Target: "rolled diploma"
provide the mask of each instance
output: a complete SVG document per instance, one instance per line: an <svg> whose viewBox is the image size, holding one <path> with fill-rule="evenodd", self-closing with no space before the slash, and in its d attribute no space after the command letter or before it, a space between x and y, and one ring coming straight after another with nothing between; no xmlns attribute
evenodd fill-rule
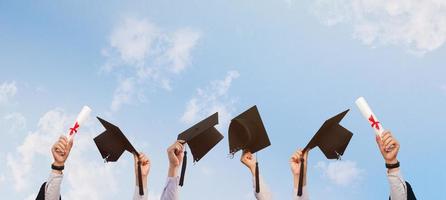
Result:
<svg viewBox="0 0 446 200"><path fill-rule="evenodd" d="M375 133L381 137L383 132L384 132L384 129L376 116L372 111L368 104L364 98L365 97L359 97L355 102L357 106L362 114L366 119L372 127L374 129Z"/></svg>
<svg viewBox="0 0 446 200"><path fill-rule="evenodd" d="M74 135L77 131L80 126L86 121L89 116L91 112L91 108L87 107L89 106L84 106L81 111L78 115L74 124L72 128L70 128L70 130L68 134L68 140L71 140Z"/></svg>

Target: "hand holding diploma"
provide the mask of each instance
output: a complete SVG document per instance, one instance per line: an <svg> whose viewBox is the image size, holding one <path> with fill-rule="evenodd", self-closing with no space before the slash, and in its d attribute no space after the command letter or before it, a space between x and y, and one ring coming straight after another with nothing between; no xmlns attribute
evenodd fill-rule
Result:
<svg viewBox="0 0 446 200"><path fill-rule="evenodd" d="M397 157L399 150L400 146L399 142L395 139L390 131L384 131L382 137L376 136L376 141L378 145L380 151L384 159L386 164L394 164L398 163Z"/></svg>
<svg viewBox="0 0 446 200"><path fill-rule="evenodd" d="M68 157L70 152L73 145L73 141L68 141L67 137L63 136L62 135L56 143L55 143L51 149L51 150L54 160L53 166L63 167Z"/></svg>
<svg viewBox="0 0 446 200"><path fill-rule="evenodd" d="M63 144L65 145L70 144L70 150L73 143L73 138L74 134L78 132L79 127L83 124L88 117L91 111L91 110L88 106L84 106L78 116L73 127L70 128L68 134L65 138L65 136L61 137L59 143ZM57 145L55 144L52 150L53 152L53 156L56 156L55 153L61 156L68 156L64 154L66 154L66 150L64 149L62 145ZM55 159L56 161L56 157L54 157Z"/></svg>

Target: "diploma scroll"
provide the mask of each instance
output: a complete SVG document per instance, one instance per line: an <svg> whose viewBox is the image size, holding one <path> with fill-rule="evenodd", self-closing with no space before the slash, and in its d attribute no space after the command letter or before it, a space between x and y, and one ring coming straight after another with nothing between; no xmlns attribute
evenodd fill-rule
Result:
<svg viewBox="0 0 446 200"><path fill-rule="evenodd" d="M68 137L67 135L68 140L71 140L72 138L77 132L79 128L88 118L91 112L91 110L88 106L84 106L81 111L78 115L74 124L69 130Z"/></svg>
<svg viewBox="0 0 446 200"><path fill-rule="evenodd" d="M356 104L362 114L370 124L373 129L374 129L375 133L381 137L383 132L384 132L384 129L376 116L373 112L364 98L365 97L360 97L356 100Z"/></svg>
<svg viewBox="0 0 446 200"><path fill-rule="evenodd" d="M355 102L357 106L362 114L366 119L374 130L377 136L378 135L382 140L382 136L384 132L384 127L383 129L382 125L376 116L371 109L364 97L359 97ZM392 145L390 148L385 149L385 151L389 152L390 151L394 148L393 147Z"/></svg>

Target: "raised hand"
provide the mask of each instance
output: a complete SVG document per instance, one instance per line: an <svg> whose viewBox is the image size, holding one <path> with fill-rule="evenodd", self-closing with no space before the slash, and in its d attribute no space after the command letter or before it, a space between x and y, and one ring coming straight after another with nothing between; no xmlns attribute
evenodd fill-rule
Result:
<svg viewBox="0 0 446 200"><path fill-rule="evenodd" d="M244 150L242 155L240 159L240 160L250 171L253 175L254 177L256 164L256 160L255 158L250 151L248 151Z"/></svg>
<svg viewBox="0 0 446 200"><path fill-rule="evenodd" d="M134 161L135 177L136 185L140 185L138 183L138 160L141 164L141 173L143 186L144 188L147 186L147 182L148 176L150 171L151 163L148 157L142 152L140 152L138 158L134 153Z"/></svg>
<svg viewBox="0 0 446 200"><path fill-rule="evenodd" d="M178 140L168 148L167 151L169 162L169 167L168 176L171 177L176 177L178 169L181 164L183 160L184 152L184 144L183 146L184 141L180 140Z"/></svg>
<svg viewBox="0 0 446 200"><path fill-rule="evenodd" d="M297 188L298 186L300 171L300 167L302 163L301 161L303 157L304 163L304 178L303 185L306 185L306 180L307 164L308 156L308 152L307 150L304 154L301 148L295 152L292 155L289 161L290 165L291 172L293 176L294 180L294 187Z"/></svg>
<svg viewBox="0 0 446 200"><path fill-rule="evenodd" d="M64 166L65 163L70 153L71 149L73 145L73 140L72 138L69 142L68 139L67 140L66 136L60 136L60 137L56 143L52 146L51 150L53 157L54 161L53 165L58 166Z"/></svg>
<svg viewBox="0 0 446 200"><path fill-rule="evenodd" d="M384 159L387 164L394 164L398 162L397 157L400 147L400 145L398 141L392 136L391 132L386 130L382 135L382 137L376 136L376 141L379 149Z"/></svg>
<svg viewBox="0 0 446 200"><path fill-rule="evenodd" d="M135 170L135 174L137 173L138 161L142 162L141 163L141 175L142 175L144 179L144 177L148 177L150 171L151 163L149 157L148 157L142 152L140 152L138 158L135 154L134 156Z"/></svg>

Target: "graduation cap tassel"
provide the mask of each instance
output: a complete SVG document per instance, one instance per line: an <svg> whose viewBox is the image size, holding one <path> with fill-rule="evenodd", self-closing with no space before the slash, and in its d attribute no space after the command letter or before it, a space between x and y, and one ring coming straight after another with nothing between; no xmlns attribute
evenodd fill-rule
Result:
<svg viewBox="0 0 446 200"><path fill-rule="evenodd" d="M258 162L256 162L255 174L256 188L256 193L259 193L260 192L259 177L259 171Z"/></svg>
<svg viewBox="0 0 446 200"><path fill-rule="evenodd" d="M142 181L141 163L141 161L138 161L138 179L139 191L139 195L143 196L144 194L143 186Z"/></svg>
<svg viewBox="0 0 446 200"><path fill-rule="evenodd" d="M299 161L301 161L300 170L299 178L298 191L297 195L300 196L302 196L303 179L304 173L304 160L303 158Z"/></svg>
<svg viewBox="0 0 446 200"><path fill-rule="evenodd" d="M184 151L184 155L183 160L181 172L179 183L180 186L183 186L185 173L186 169L187 161L187 151Z"/></svg>

